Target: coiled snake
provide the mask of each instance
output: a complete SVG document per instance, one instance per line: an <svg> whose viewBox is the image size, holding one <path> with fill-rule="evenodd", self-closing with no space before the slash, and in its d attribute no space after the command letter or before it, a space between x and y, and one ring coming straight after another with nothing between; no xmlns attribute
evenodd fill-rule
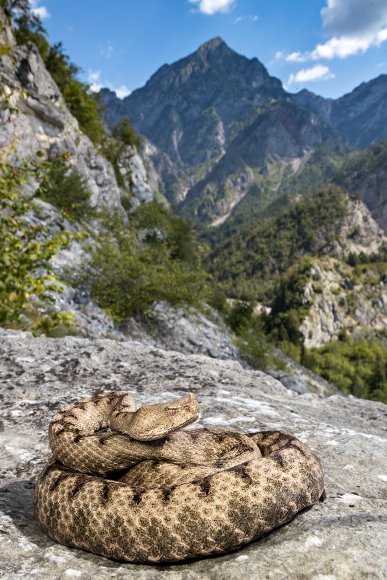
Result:
<svg viewBox="0 0 387 580"><path fill-rule="evenodd" d="M171 562L232 551L292 519L297 512L317 502L324 493L323 473L319 460L306 445L290 435L273 431L244 434L218 429L179 430L198 418L199 408L193 394L186 399L142 407L136 411L132 397L122 392L112 392L76 403L55 416L49 427L49 439L53 457L38 479L35 492L35 506L38 522L45 533L57 542L119 560L153 563Z"/></svg>

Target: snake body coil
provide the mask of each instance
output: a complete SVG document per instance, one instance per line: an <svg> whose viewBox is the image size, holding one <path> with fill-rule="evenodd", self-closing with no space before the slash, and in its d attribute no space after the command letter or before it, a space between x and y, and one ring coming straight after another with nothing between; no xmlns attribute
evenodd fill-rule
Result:
<svg viewBox="0 0 387 580"><path fill-rule="evenodd" d="M292 519L297 512L317 502L324 493L323 474L319 460L306 445L290 435L273 431L244 434L217 429L177 430L198 418L199 406L194 398L144 407L135 412L133 399L124 393L115 392L101 395L75 404L55 416L49 428L49 436L53 457L39 478L35 493L36 518L44 532L57 542L115 559L135 562L162 563L224 553L234 550Z"/></svg>

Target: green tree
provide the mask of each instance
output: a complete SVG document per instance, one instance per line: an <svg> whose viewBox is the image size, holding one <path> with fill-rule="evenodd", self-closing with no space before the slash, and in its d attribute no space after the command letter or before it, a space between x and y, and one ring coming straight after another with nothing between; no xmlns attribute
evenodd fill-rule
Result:
<svg viewBox="0 0 387 580"><path fill-rule="evenodd" d="M182 234L175 231L175 221L180 219L170 215L167 210L155 202L140 207L132 214L129 224L124 224L118 216L109 219L106 226L111 234L99 243L93 254L91 279L93 298L117 320L124 320L134 315L145 313L155 301L164 300L174 305L181 304L198 304L206 298L207 286L207 275L203 269L199 257L183 259L176 250L175 239Z"/></svg>
<svg viewBox="0 0 387 580"><path fill-rule="evenodd" d="M29 10L30 4L29 0L0 0L0 6L10 18L14 13L18 11L25 12Z"/></svg>
<svg viewBox="0 0 387 580"><path fill-rule="evenodd" d="M127 146L135 146L138 150L141 146L142 141L139 134L135 131L130 122L129 118L125 116L126 117L121 118L119 122L113 127L112 132L113 137L117 139Z"/></svg>
<svg viewBox="0 0 387 580"><path fill-rule="evenodd" d="M90 203L91 194L87 187L86 179L80 175L77 171L62 159L60 158L46 163L46 169L39 188L36 193L37 196L50 203L60 210L63 216L70 219L77 220L85 219L91 216L92 210Z"/></svg>

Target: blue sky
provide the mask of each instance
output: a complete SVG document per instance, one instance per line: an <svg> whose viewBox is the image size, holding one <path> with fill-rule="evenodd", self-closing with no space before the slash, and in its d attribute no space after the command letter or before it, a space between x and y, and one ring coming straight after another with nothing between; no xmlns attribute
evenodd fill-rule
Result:
<svg viewBox="0 0 387 580"><path fill-rule="evenodd" d="M194 51L203 43L215 36L221 36L232 49L250 58L257 57L266 67L270 74L281 79L286 89L292 92L305 88L327 97L339 97L361 83L387 72L387 0L109 0L31 0L33 10L40 14L52 42L62 41L65 49L73 61L83 69L83 80L89 81L96 90L101 86L109 86L122 96L143 85L156 70L165 63L171 63Z"/></svg>

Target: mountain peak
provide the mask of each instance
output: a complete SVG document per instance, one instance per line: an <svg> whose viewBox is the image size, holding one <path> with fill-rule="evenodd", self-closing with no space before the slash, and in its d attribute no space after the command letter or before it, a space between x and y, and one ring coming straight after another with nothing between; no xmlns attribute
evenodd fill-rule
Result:
<svg viewBox="0 0 387 580"><path fill-rule="evenodd" d="M202 44L192 56L197 55L204 60L211 60L225 57L231 55L237 55L225 42L221 37L215 37Z"/></svg>
<svg viewBox="0 0 387 580"><path fill-rule="evenodd" d="M198 52L207 52L215 50L220 47L225 47L229 48L221 37L214 37L201 45L198 50Z"/></svg>

